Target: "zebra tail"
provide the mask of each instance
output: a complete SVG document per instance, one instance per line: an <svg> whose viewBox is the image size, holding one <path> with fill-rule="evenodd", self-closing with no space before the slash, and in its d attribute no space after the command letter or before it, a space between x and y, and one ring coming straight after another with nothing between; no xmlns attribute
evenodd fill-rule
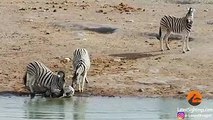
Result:
<svg viewBox="0 0 213 120"><path fill-rule="evenodd" d="M159 36L157 36L157 39L160 40L162 34L161 27L159 27Z"/></svg>
<svg viewBox="0 0 213 120"><path fill-rule="evenodd" d="M27 78L27 72L26 72L23 78L24 85L26 86Z"/></svg>

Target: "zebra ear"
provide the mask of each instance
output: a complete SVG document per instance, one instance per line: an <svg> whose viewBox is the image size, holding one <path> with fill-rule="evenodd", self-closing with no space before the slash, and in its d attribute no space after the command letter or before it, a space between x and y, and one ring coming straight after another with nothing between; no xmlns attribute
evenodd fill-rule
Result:
<svg viewBox="0 0 213 120"><path fill-rule="evenodd" d="M64 78L65 77L65 73L63 71L59 71L57 75L58 75L58 77Z"/></svg>

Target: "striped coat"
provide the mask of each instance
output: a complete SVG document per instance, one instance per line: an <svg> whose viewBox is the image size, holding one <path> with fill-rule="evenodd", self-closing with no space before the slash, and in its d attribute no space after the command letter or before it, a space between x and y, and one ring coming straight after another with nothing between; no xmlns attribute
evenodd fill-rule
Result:
<svg viewBox="0 0 213 120"><path fill-rule="evenodd" d="M35 94L50 92L51 95L54 96L61 96L63 93L63 88L65 85L65 81L64 76L65 78L65 73L62 71L60 71L56 74L55 74L48 68L42 63L35 61L33 61L27 65L27 70L24 79L24 83L26 87L30 90L31 94L31 98L32 98L36 95Z"/></svg>
<svg viewBox="0 0 213 120"><path fill-rule="evenodd" d="M89 71L90 65L90 58L87 50L82 48L83 49L76 49L73 54L74 58L73 59L73 64L74 72L72 84L73 88L77 83L78 87L79 92L83 92L85 80L88 84L87 73L88 69Z"/></svg>
<svg viewBox="0 0 213 120"><path fill-rule="evenodd" d="M168 39L171 33L178 33L183 35L183 44L182 49L184 54L186 52L185 48L188 50L186 51L190 51L189 45L188 45L190 33L192 28L192 26L194 19L194 12L195 10L191 8L190 7L185 17L179 18L171 16L163 16L165 17L161 18L159 32L160 45L161 51L164 51L163 46L163 40L165 40L167 49L170 50L170 47L168 43Z"/></svg>

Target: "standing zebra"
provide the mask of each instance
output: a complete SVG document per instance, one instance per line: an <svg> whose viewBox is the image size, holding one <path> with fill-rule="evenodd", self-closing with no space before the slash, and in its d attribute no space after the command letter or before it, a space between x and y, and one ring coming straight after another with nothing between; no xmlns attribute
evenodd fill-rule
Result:
<svg viewBox="0 0 213 120"><path fill-rule="evenodd" d="M65 79L64 81L65 74L63 71L59 71L56 76L56 74L55 74L48 68L43 64L39 62L35 61L33 61L27 65L27 70L24 78L24 82L25 86L27 86L30 91L31 98L33 98L34 97L36 93L46 93L44 94L48 95L48 93L54 97L56 96L57 97L62 96L62 95L64 91L65 83Z"/></svg>
<svg viewBox="0 0 213 120"><path fill-rule="evenodd" d="M167 49L170 50L170 48L168 42L168 38L172 32L174 33L178 33L183 34L183 44L182 49L184 54L186 52L185 49L185 44L186 42L186 47L187 51L190 51L189 44L188 46L189 38L190 34L194 17L194 13L195 9L189 8L187 13L185 17L179 18L174 17L170 16L165 16L161 19L160 24L159 32L160 44L161 51L164 51L163 46L163 40L165 40Z"/></svg>
<svg viewBox="0 0 213 120"><path fill-rule="evenodd" d="M86 83L88 83L87 74L88 69L89 71L90 65L90 58L87 50L85 49L76 49L73 54L74 58L73 59L73 63L74 73L72 83L72 87L74 87L74 84L78 84L78 88L79 92L83 92L84 84L86 80Z"/></svg>

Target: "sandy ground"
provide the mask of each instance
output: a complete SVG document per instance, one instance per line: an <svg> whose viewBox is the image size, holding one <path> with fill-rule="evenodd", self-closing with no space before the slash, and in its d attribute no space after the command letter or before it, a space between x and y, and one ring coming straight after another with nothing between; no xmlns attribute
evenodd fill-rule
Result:
<svg viewBox="0 0 213 120"><path fill-rule="evenodd" d="M24 92L28 91L24 87L22 79L28 63L34 60L42 62L53 71L62 70L66 71L66 80L67 84L71 84L72 72L72 66L71 62L63 62L64 58L72 58L74 49L79 48L85 48L90 52L92 64L88 74L89 83L86 87L84 95L113 96L172 97L184 97L191 90L197 90L201 91L204 97L212 98L213 94L213 33L213 21L212 17L213 13L213 4L209 3L185 4L177 4L173 2L158 1L126 0L90 0L87 2L80 0L18 0L9 1L5 0L1 0L0 5L0 61L1 65L0 70L0 91L7 91ZM171 39L170 44L172 49L169 51L159 52L159 42L156 38L158 31L160 18L164 15L173 15L179 17L184 16L190 6L196 8L195 19L191 36L193 38L190 42L191 51L184 54L181 51L181 42L179 38Z"/></svg>

